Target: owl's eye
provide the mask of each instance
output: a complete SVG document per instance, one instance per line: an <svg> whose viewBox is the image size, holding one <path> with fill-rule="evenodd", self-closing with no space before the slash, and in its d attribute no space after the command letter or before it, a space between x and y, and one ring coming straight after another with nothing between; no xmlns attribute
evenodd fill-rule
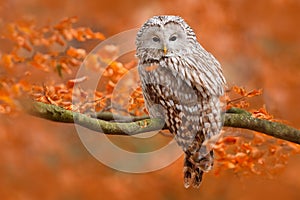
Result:
<svg viewBox="0 0 300 200"><path fill-rule="evenodd" d="M176 35L172 36L168 39L171 41L174 41L178 38L175 36Z"/></svg>
<svg viewBox="0 0 300 200"><path fill-rule="evenodd" d="M157 37L155 36L151 39L155 42L159 42L161 40Z"/></svg>

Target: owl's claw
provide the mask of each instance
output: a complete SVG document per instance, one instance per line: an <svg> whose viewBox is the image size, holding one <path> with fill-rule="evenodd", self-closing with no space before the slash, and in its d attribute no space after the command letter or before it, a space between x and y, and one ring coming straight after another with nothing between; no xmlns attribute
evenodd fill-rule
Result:
<svg viewBox="0 0 300 200"><path fill-rule="evenodd" d="M190 161L190 159L186 157L185 159L184 168L184 186L185 188L189 188L191 184L195 188L199 188L202 180L203 170L202 172L201 168L194 163Z"/></svg>
<svg viewBox="0 0 300 200"><path fill-rule="evenodd" d="M198 167L194 170L195 174L193 181L193 187L195 188L199 188L202 181L202 179L203 171L199 168Z"/></svg>
<svg viewBox="0 0 300 200"><path fill-rule="evenodd" d="M188 167L184 167L184 186L185 188L189 188L192 182L192 186L195 188L199 188L201 184L203 172L199 167L197 167L194 169Z"/></svg>
<svg viewBox="0 0 300 200"><path fill-rule="evenodd" d="M188 167L184 167L184 186L185 188L189 188L190 186L190 184L192 180L192 169Z"/></svg>

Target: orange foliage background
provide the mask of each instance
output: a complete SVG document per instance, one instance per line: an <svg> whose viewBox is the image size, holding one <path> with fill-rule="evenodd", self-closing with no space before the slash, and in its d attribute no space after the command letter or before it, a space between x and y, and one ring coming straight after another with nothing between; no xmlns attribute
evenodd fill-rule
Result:
<svg viewBox="0 0 300 200"><path fill-rule="evenodd" d="M265 103L265 109L277 118L283 119L293 126L300 128L300 107L298 97L300 93L300 52L300 12L300 2L296 0L283 0L251 1L231 0L209 1L186 0L122 1L118 0L102 1L57 1L38 1L34 0L20 1L0 0L0 25L2 36L9 22L24 23L24 19L34 24L26 24L22 27L32 27L24 31L30 32L31 28L59 25L56 29L60 34L54 34L52 40L46 41L41 38L40 43L55 41L62 44L69 41L60 40L59 35L65 34L66 38L75 37L76 42L72 41L64 56L54 54L48 55L37 54L31 64L38 69L27 72L23 66L13 63L19 59L5 56L12 51L13 42L0 37L0 55L2 62L0 67L1 89L1 103L13 104L13 100L21 90L29 90L32 83L40 83L34 89L34 98L47 98L41 94L46 90L51 99L41 99L50 103L58 103L52 94L59 92L61 97L71 89L74 82L83 80L72 80L72 74L84 56L104 38L125 30L138 27L151 16L159 14L174 14L182 16L192 26L203 46L215 55L222 64L228 83L245 87L247 91L256 88L263 88L263 95L249 99L250 108L257 109ZM1 148L0 157L0 195L2 199L132 199L144 197L146 199L294 199L300 199L300 182L298 170L300 163L299 153L290 157L292 150L276 151L286 143L275 140L260 148L260 142L267 140L259 134L254 135L249 131L226 129L227 135L238 136L225 138L218 148L220 157L215 170L205 175L201 189L184 189L182 182L182 159L159 171L143 174L127 174L110 169L99 162L90 155L79 140L73 125L55 123L16 112L10 113L9 107L3 105L0 109L0 141ZM69 16L78 16L77 27L87 27L91 29L68 29L68 25L59 22ZM19 37L14 41L28 51L32 47ZM226 157L238 163L238 168L230 163L224 166L221 159ZM257 167L253 173L253 162L269 162L261 168ZM227 154L222 157L224 144L228 151L239 152L239 155ZM264 150L268 156L266 160L257 159ZM128 63L121 68L125 70L132 65ZM18 80L17 86L8 81ZM61 66L57 68L56 62L58 58ZM45 29L48 37L53 36ZM256 112L261 116L265 111ZM103 94L96 94L101 99ZM84 44L79 42L88 39ZM70 30L64 33L58 31ZM239 136L246 139L239 140ZM41 83L47 83L43 87ZM103 102L99 102L100 108ZM254 142L257 146L251 146Z"/></svg>

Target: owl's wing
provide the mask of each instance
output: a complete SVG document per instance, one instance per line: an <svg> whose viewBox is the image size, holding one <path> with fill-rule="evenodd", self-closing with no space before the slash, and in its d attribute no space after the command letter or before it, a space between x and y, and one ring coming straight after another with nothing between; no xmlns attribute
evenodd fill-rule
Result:
<svg viewBox="0 0 300 200"><path fill-rule="evenodd" d="M174 75L179 75L182 79L186 81L188 85L196 87L198 91L203 92L203 89L211 95L220 96L224 94L224 88L226 84L226 81L222 73L222 69L218 61L210 53L206 52L204 53L190 54L190 56L185 56L178 58L172 58L173 62L170 62L174 65L169 65Z"/></svg>
<svg viewBox="0 0 300 200"><path fill-rule="evenodd" d="M185 62L185 74L186 74L185 78L187 78L192 84L196 86L197 89L203 88L208 91L211 95L221 96L224 92L224 87L226 83L225 79L223 76L221 67L218 61L209 53L205 54L193 54L193 56L187 56L183 58L183 62ZM188 71L190 72L190 76L188 75Z"/></svg>

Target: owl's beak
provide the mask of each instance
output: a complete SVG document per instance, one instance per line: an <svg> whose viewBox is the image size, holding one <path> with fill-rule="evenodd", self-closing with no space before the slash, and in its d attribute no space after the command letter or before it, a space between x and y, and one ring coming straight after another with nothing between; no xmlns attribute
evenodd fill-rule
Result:
<svg viewBox="0 0 300 200"><path fill-rule="evenodd" d="M167 53L167 49L168 50L166 46L164 46L163 51L164 51L164 55L168 54Z"/></svg>

